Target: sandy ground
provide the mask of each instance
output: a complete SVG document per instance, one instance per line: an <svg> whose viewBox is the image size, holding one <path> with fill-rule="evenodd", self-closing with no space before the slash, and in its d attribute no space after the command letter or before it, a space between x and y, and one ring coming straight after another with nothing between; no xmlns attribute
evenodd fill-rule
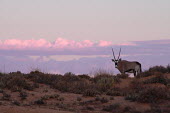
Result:
<svg viewBox="0 0 170 113"><path fill-rule="evenodd" d="M72 113L74 112L62 111L50 109L40 108L35 108L25 107L11 106L0 106L0 113Z"/></svg>

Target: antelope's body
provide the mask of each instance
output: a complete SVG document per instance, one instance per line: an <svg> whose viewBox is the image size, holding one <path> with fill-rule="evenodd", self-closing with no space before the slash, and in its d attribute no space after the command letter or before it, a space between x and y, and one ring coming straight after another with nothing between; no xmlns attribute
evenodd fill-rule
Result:
<svg viewBox="0 0 170 113"><path fill-rule="evenodd" d="M126 72L130 73L134 73L134 77L135 76L142 72L141 64L140 63L136 61L132 61L122 60L119 58L120 56L121 49L120 49L118 58L116 60L114 53L113 48L112 50L114 58L114 59L111 60L115 63L115 68L117 68L121 73L125 74Z"/></svg>
<svg viewBox="0 0 170 113"><path fill-rule="evenodd" d="M134 77L135 76L140 73L141 73L142 69L141 71L141 64L140 63L136 61L131 61L133 62L125 60L120 60L117 65L117 69L122 73L125 74L126 72L130 73L134 73Z"/></svg>

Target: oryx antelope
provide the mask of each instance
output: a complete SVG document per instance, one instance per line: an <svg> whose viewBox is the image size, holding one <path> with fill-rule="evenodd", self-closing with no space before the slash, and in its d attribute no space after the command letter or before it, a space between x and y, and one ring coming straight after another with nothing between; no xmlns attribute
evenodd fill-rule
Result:
<svg viewBox="0 0 170 113"><path fill-rule="evenodd" d="M133 61L121 60L120 55L121 51L121 47L120 49L118 58L116 59L114 54L113 47L112 50L114 59L111 60L115 63L115 68L117 68L121 73L125 74L125 72L132 73L134 73L134 76L136 76L140 73L142 72L141 65L139 62L135 61Z"/></svg>

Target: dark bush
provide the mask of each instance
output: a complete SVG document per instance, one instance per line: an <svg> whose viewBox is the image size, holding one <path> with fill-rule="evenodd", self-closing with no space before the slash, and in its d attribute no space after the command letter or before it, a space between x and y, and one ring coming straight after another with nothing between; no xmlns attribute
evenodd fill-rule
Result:
<svg viewBox="0 0 170 113"><path fill-rule="evenodd" d="M117 91L110 89L112 90L107 91L106 95L113 96L121 96L123 94L119 91Z"/></svg>
<svg viewBox="0 0 170 113"><path fill-rule="evenodd" d="M14 100L13 102L12 100L12 104L19 106L22 104L18 101Z"/></svg>
<svg viewBox="0 0 170 113"><path fill-rule="evenodd" d="M23 100L27 98L28 96L29 95L25 92L21 91L20 94L21 99Z"/></svg>
<svg viewBox="0 0 170 113"><path fill-rule="evenodd" d="M81 97L77 97L77 101L82 101L82 98Z"/></svg>
<svg viewBox="0 0 170 113"><path fill-rule="evenodd" d="M119 78L125 79L129 77L129 75L127 74L117 74L116 76Z"/></svg>
<svg viewBox="0 0 170 113"><path fill-rule="evenodd" d="M72 81L69 86L71 86L69 88L69 92L78 94L82 94L85 90L93 87L96 87L92 85L91 82L85 79L81 79L83 80L76 81L72 83Z"/></svg>
<svg viewBox="0 0 170 113"><path fill-rule="evenodd" d="M118 109L120 108L120 104L116 103L117 104L113 104L108 106L104 106L103 111L112 112L113 112Z"/></svg>
<svg viewBox="0 0 170 113"><path fill-rule="evenodd" d="M166 85L167 85L169 81L168 78L162 75L157 75L159 76L153 77L144 81L143 83L147 84L154 83L160 83Z"/></svg>
<svg viewBox="0 0 170 113"><path fill-rule="evenodd" d="M160 102L158 101L163 99L166 100L168 97L168 90L166 88L156 87L146 87L148 88L141 89L141 90L138 95L137 101L140 102L149 103L153 103Z"/></svg>
<svg viewBox="0 0 170 113"><path fill-rule="evenodd" d="M79 78L82 78L90 80L92 78L86 74L81 74L83 75L78 75Z"/></svg>
<svg viewBox="0 0 170 113"><path fill-rule="evenodd" d="M147 70L143 72L138 76L143 77L145 77L153 75L158 72L159 73L164 73L162 74L166 73L170 73L170 65L165 66L167 67L161 66L155 66L151 67Z"/></svg>
<svg viewBox="0 0 170 113"><path fill-rule="evenodd" d="M115 82L113 77L101 77L101 78L97 80L96 84L99 91L101 92L105 92L113 87Z"/></svg>
<svg viewBox="0 0 170 113"><path fill-rule="evenodd" d="M129 100L133 102L133 101L137 101L138 99L138 97L139 95L135 93L130 93L132 94L127 94L129 95L125 96L125 100Z"/></svg>
<svg viewBox="0 0 170 113"><path fill-rule="evenodd" d="M100 100L101 103L106 103L110 101L106 98L104 97L103 96Z"/></svg>
<svg viewBox="0 0 170 113"><path fill-rule="evenodd" d="M3 92L3 94L2 99L5 100L9 101L11 99L11 95L5 92Z"/></svg>
<svg viewBox="0 0 170 113"><path fill-rule="evenodd" d="M96 89L88 89L84 91L83 96L89 96L93 97L100 94Z"/></svg>
<svg viewBox="0 0 170 113"><path fill-rule="evenodd" d="M43 99L39 99L35 101L34 100L34 104L40 105L44 105L47 104Z"/></svg>

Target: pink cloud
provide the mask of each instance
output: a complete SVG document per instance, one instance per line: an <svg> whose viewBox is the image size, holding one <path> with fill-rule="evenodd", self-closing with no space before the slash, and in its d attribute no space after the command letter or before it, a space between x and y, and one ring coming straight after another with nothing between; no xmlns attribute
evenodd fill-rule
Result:
<svg viewBox="0 0 170 113"><path fill-rule="evenodd" d="M116 45L127 46L134 46L138 45L132 42L127 42L125 43L121 43Z"/></svg>
<svg viewBox="0 0 170 113"><path fill-rule="evenodd" d="M30 40L25 40L13 39L10 39L6 40L4 42L0 41L0 49L20 49L18 50L22 49L20 50L25 49L30 49L43 48L47 48L51 47L51 43L45 40L46 39L32 40L34 39Z"/></svg>
<svg viewBox="0 0 170 113"><path fill-rule="evenodd" d="M54 42L50 42L44 39L40 39L36 40L35 39L27 40L11 39L9 39L2 41L0 39L0 49L11 50L32 50L47 49L51 50L52 49L58 49L58 50L63 48L66 49L77 49L82 48L97 47L97 46L101 47L108 46L112 45L112 42L104 41L103 40L97 43L93 43L93 42L89 40L79 41L69 40L62 38L57 38Z"/></svg>
<svg viewBox="0 0 170 113"><path fill-rule="evenodd" d="M111 44L113 43L109 41L105 41L101 40L98 45L102 47L107 46L113 45Z"/></svg>

